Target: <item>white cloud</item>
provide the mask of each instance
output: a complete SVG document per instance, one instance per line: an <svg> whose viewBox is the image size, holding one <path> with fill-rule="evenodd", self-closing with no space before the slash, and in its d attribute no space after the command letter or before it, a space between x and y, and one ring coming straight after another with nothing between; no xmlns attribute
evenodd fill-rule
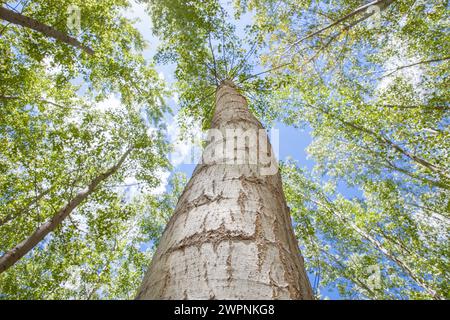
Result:
<svg viewBox="0 0 450 320"><path fill-rule="evenodd" d="M124 13L125 17L132 19L139 19L134 25L139 31L150 45L144 53L145 57L150 60L160 43L160 41L157 37L152 34L152 26L150 16L146 7L145 3L140 2L132 1L130 7Z"/></svg>
<svg viewBox="0 0 450 320"><path fill-rule="evenodd" d="M159 186L150 190L150 194L155 195L159 195L165 193L169 182L170 171L162 169L158 169L156 173L156 176L160 182Z"/></svg>
<svg viewBox="0 0 450 320"><path fill-rule="evenodd" d="M385 71L377 86L377 92L381 93L389 88L393 83L396 77L401 77L415 88L415 92L420 99L425 96L427 92L420 84L424 73L424 69L423 65L417 65L404 68L400 68L421 61L421 57L417 55L415 56L410 56L407 51L408 43L403 40L396 38L390 38L388 47L392 50L393 48L397 53L386 60L382 67Z"/></svg>
<svg viewBox="0 0 450 320"><path fill-rule="evenodd" d="M43 64L46 68L46 72L50 75L54 75L60 73L62 70L61 66L59 65L54 64L54 60L52 56L46 56L42 61Z"/></svg>
<svg viewBox="0 0 450 320"><path fill-rule="evenodd" d="M105 99L93 105L96 110L102 111L115 110L120 109L121 105L121 103L120 99L116 96L112 94Z"/></svg>
<svg viewBox="0 0 450 320"><path fill-rule="evenodd" d="M154 177L159 181L159 185L153 188L149 188L146 185L139 182L134 175L130 175L125 178L123 185L117 188L122 188L125 186L124 192L125 196L125 201L130 201L135 198L143 194L160 195L166 192L167 187L169 182L170 171L166 170L167 169L157 168Z"/></svg>
<svg viewBox="0 0 450 320"><path fill-rule="evenodd" d="M147 130L147 134L150 138L154 138L156 135L156 133L160 130L154 127L149 127Z"/></svg>

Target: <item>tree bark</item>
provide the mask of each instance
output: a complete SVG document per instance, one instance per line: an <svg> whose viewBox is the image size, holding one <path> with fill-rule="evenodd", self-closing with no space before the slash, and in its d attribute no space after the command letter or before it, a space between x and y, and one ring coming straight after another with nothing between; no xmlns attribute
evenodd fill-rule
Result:
<svg viewBox="0 0 450 320"><path fill-rule="evenodd" d="M295 237L278 170L273 174L263 174L261 168L266 165L260 159L255 163L250 161L250 155L243 163L233 164L218 161L198 164L191 178L179 200L174 213L166 227L152 261L137 295L137 299L313 299L313 293L304 267L304 263ZM224 80L216 90L216 108L211 127L223 133L228 129L242 130L246 132L250 130L263 130L261 123L248 111L246 99L238 92L233 83ZM259 152L269 146L267 150L272 150L267 140L253 144L248 141L243 145L234 145L234 151ZM271 159L276 163L273 152L269 151Z"/></svg>
<svg viewBox="0 0 450 320"><path fill-rule="evenodd" d="M37 228L33 234L0 257L0 273L4 272L29 252L52 231L63 222L76 207L91 195L99 184L107 179L117 171L132 150L131 148L124 153L115 165L111 167L105 172L99 175L93 179L85 190L80 192L62 208L49 220L38 228Z"/></svg>
<svg viewBox="0 0 450 320"><path fill-rule="evenodd" d="M0 7L0 19L7 21L11 23L25 27L34 30L43 34L48 37L55 39L80 49L84 51L90 55L94 55L94 51L90 48L84 45L76 39L62 32L57 30L51 26L42 23L34 19L15 12L2 7Z"/></svg>

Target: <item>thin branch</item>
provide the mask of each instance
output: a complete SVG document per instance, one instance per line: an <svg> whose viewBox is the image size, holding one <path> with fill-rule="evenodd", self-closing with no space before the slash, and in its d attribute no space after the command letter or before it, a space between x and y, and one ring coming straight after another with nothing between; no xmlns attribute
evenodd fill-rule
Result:
<svg viewBox="0 0 450 320"><path fill-rule="evenodd" d="M24 256L28 253L51 232L57 228L71 213L76 208L93 193L102 182L106 180L118 170L134 148L128 148L120 158L117 163L104 172L95 177L84 190L80 192L64 206L50 219L39 227L27 238L10 250L4 253L0 258L0 274L12 266Z"/></svg>
<svg viewBox="0 0 450 320"><path fill-rule="evenodd" d="M223 52L222 53L224 63L225 71L225 75L228 75L228 69L226 56L225 49L225 13L223 8L221 6L222 16L222 48Z"/></svg>
<svg viewBox="0 0 450 320"><path fill-rule="evenodd" d="M216 85L217 87L218 85L217 69L215 57L211 41L211 35L209 32L208 37L209 46L212 54L212 55L214 67L214 74Z"/></svg>
<svg viewBox="0 0 450 320"><path fill-rule="evenodd" d="M256 74L251 75L243 79L243 80L239 82L242 83L248 80L259 76L273 71L281 68L292 64L292 62L289 62L269 69L258 73Z"/></svg>
<svg viewBox="0 0 450 320"><path fill-rule="evenodd" d="M84 51L90 55L94 55L94 50L84 45L75 38L67 35L67 34L57 30L53 27L40 22L34 19L15 12L7 9L3 7L0 7L0 19L7 21L11 23L25 27L41 33L49 37L67 44L80 49Z"/></svg>
<svg viewBox="0 0 450 320"><path fill-rule="evenodd" d="M341 23L362 12L372 6L384 5L385 7L394 1L392 0L376 0L371 2L356 9L350 13L344 16L332 23L314 32L307 35L296 41L292 44L288 46L282 54L283 55L288 51L294 46L301 42L321 33ZM364 18L359 20L358 22L366 19L374 14L374 12L366 14Z"/></svg>
<svg viewBox="0 0 450 320"><path fill-rule="evenodd" d="M450 107L442 105L443 106L438 106L418 105L412 105L408 106L402 105L388 105L382 104L384 105L371 105L374 107L383 107L395 109L397 108L400 109L423 109L442 110L450 110Z"/></svg>
<svg viewBox="0 0 450 320"><path fill-rule="evenodd" d="M83 109L81 108L73 107L69 106L65 106L49 100L42 98L36 97L38 98L33 98L39 102L41 102L47 104L63 109L67 109L67 108L75 110L83 111ZM17 96L6 96L0 95L0 100L25 100L24 98Z"/></svg>
<svg viewBox="0 0 450 320"><path fill-rule="evenodd" d="M245 63L256 50L257 42L257 38L256 38L252 45L250 49L246 54L239 64L237 66L235 70L230 74L230 78L232 81L239 72L240 72L243 67Z"/></svg>
<svg viewBox="0 0 450 320"><path fill-rule="evenodd" d="M330 45L332 41L345 31L348 31L348 28L343 28L340 32L336 34L328 40L325 44L321 46L317 52L310 58L300 66L300 70L301 69L306 65L316 59L318 55ZM289 62L282 64L269 69L256 74L250 76L241 81L240 83L242 83L248 80L270 72L281 68L286 66L293 65L293 62Z"/></svg>
<svg viewBox="0 0 450 320"><path fill-rule="evenodd" d="M37 195L23 207L18 210L13 214L13 213L8 214L7 216L0 220L0 227L4 225L22 214L34 204L37 203L52 190L49 188Z"/></svg>
<svg viewBox="0 0 450 320"><path fill-rule="evenodd" d="M399 71L400 70L418 65L422 64L426 64L436 62L444 61L450 59L450 56L446 56L448 57L433 59L427 60L405 65L398 67L389 73L379 78L380 79L382 79L391 75Z"/></svg>

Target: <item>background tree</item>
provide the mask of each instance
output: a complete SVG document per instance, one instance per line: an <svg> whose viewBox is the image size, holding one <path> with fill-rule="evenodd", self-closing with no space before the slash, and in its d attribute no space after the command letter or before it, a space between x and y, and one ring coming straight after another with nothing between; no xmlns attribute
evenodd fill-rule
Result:
<svg viewBox="0 0 450 320"><path fill-rule="evenodd" d="M145 199L130 196L130 187L149 192L159 183L158 175L169 166L163 155L168 151L160 119L166 109L161 97L165 94L164 86L153 66L148 64L142 55L145 42L130 20L124 17L124 10L129 5L127 1L93 2L25 1L13 4L2 2L3 7L53 28L92 49L93 54L25 26L6 22L2 24L0 43L1 53L0 109L1 169L0 252L2 256L51 220L57 212L74 201L94 181L99 182L76 207L72 208L70 214L28 254L9 270L1 274L1 297L6 298L60 298L129 297L137 278L140 274L139 263L148 254L139 250L142 236L136 216ZM81 34L74 34L67 23L69 5L79 5L81 16ZM126 155L109 176L103 176Z"/></svg>

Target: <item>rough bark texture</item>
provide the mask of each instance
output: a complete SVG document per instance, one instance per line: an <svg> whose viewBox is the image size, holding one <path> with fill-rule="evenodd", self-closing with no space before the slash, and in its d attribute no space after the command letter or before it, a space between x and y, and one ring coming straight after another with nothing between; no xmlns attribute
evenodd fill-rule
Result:
<svg viewBox="0 0 450 320"><path fill-rule="evenodd" d="M158 248L137 295L137 299L313 299L311 287L304 268L304 264L292 226L289 212L282 189L281 178L278 172L273 175L260 175L260 164L233 164L211 163L198 165L179 200L174 213L165 229ZM246 130L263 128L259 121L248 111L246 99L234 88L231 82L223 82L216 92L216 108L211 127L222 131L235 128ZM259 146L246 144L245 149L255 149Z"/></svg>
<svg viewBox="0 0 450 320"><path fill-rule="evenodd" d="M42 23L34 19L15 12L2 7L0 7L0 18L11 23L15 24L32 29L36 31L40 32L48 37L58 40L67 44L81 49L87 53L93 56L94 52L91 48L85 46L75 38L72 37L52 27Z"/></svg>

